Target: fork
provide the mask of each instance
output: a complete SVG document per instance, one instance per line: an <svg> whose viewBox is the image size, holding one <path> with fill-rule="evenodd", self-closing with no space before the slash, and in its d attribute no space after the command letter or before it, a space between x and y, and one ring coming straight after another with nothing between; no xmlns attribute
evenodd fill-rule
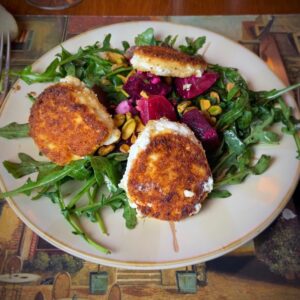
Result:
<svg viewBox="0 0 300 300"><path fill-rule="evenodd" d="M10 34L9 32L5 33L1 32L0 41L0 108L2 104L8 91L9 85L9 79L10 59ZM6 39L6 51L4 55L4 47L5 49L4 41L5 37ZM3 66L4 56L5 58L5 63Z"/></svg>

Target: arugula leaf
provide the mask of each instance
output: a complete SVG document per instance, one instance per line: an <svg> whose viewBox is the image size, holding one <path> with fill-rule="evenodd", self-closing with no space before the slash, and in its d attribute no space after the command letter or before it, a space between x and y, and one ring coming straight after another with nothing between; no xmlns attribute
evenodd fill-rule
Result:
<svg viewBox="0 0 300 300"><path fill-rule="evenodd" d="M238 172L231 174L230 173L225 176L221 179L215 182L214 187L214 188L218 189L221 187L228 185L239 184L244 181L245 178L250 174L251 174L251 170L247 169L245 169Z"/></svg>
<svg viewBox="0 0 300 300"><path fill-rule="evenodd" d="M292 90L300 87L300 83L296 83L296 84L290 86L279 90L275 89L268 91L264 91L254 92L255 96L260 99L268 100L272 100L277 98L288 92Z"/></svg>
<svg viewBox="0 0 300 300"><path fill-rule="evenodd" d="M76 75L76 67L74 63L72 62L68 62L70 63L66 63L64 66L65 77L66 76L71 76L76 77L77 73ZM62 70L64 69L61 69L62 73L63 72Z"/></svg>
<svg viewBox="0 0 300 300"><path fill-rule="evenodd" d="M107 187L110 192L116 192L118 189L118 184L120 181L122 175L120 162L119 162L115 160L104 157L98 156L92 156L94 157L90 157L91 166L92 166L96 179L99 185L101 185L104 180L107 186Z"/></svg>
<svg viewBox="0 0 300 300"><path fill-rule="evenodd" d="M39 200L41 198L45 196L47 197L46 195L49 191L51 188L51 186L46 186L44 187L38 191L36 195L32 197L31 196L31 200Z"/></svg>
<svg viewBox="0 0 300 300"><path fill-rule="evenodd" d="M119 162L126 161L127 161L128 157L128 153L114 152L116 153L111 153L106 156L109 159L114 159L116 161L121 161Z"/></svg>
<svg viewBox="0 0 300 300"><path fill-rule="evenodd" d="M239 138L235 132L231 129L232 130L228 130L224 131L224 139L231 153L235 153L238 155L242 153L245 149L245 145Z"/></svg>
<svg viewBox="0 0 300 300"><path fill-rule="evenodd" d="M232 89L230 89L227 95L227 101L229 101L233 99L238 93L240 89L241 88L237 85L234 85Z"/></svg>
<svg viewBox="0 0 300 300"><path fill-rule="evenodd" d="M237 158L237 163L236 165L238 170L244 170L251 167L251 164L253 160L253 149L249 147L245 147L244 153L243 151Z"/></svg>
<svg viewBox="0 0 300 300"><path fill-rule="evenodd" d="M220 66L216 64L209 64L208 66L208 70L209 70L219 73L220 77L220 78L217 83L222 89L227 94L226 85L229 82L234 83L235 86L248 92L249 92L248 86L246 82L236 68L232 68Z"/></svg>
<svg viewBox="0 0 300 300"><path fill-rule="evenodd" d="M241 154L240 152L236 153L234 148L229 148L229 150L222 155L213 169L213 174L216 182L220 180L226 176L228 174L232 175L233 174L239 171L241 171L249 168L252 160L252 153L251 148L247 148L246 146L244 150Z"/></svg>
<svg viewBox="0 0 300 300"><path fill-rule="evenodd" d="M79 216L80 216L87 213L91 213L97 211L105 206L110 207L115 211L123 206L127 198L126 197L125 191L121 189L119 189L115 192L110 194L111 195L106 196L102 193L100 201L80 207L72 208L72 212Z"/></svg>
<svg viewBox="0 0 300 300"><path fill-rule="evenodd" d="M130 206L128 202L126 202L124 207L123 218L125 219L126 227L129 229L134 229L137 224L136 209L135 209L131 207Z"/></svg>
<svg viewBox="0 0 300 300"><path fill-rule="evenodd" d="M107 206L111 207L114 211L121 208L124 208L123 216L126 222L127 228L131 229L135 227L137 223L136 210L129 206L127 197L125 191L119 188L117 191L106 197L102 193L102 196L99 202L95 202L81 207L72 208L71 212L79 216L86 215L90 215L97 212L104 207Z"/></svg>
<svg viewBox="0 0 300 300"><path fill-rule="evenodd" d="M25 67L24 69L18 72L12 72L13 75L18 76L24 81L28 84L30 84L40 82L46 82L57 81L59 77L59 73L56 70L59 65L59 60L60 59L56 58L51 63L44 72L40 73L32 71L32 67L30 66Z"/></svg>
<svg viewBox="0 0 300 300"><path fill-rule="evenodd" d="M225 170L229 169L231 166L236 165L237 161L237 154L233 152L227 151L219 158L219 159L214 162L210 162L210 164L213 168L212 171L214 178L219 178L220 174L223 174Z"/></svg>
<svg viewBox="0 0 300 300"><path fill-rule="evenodd" d="M50 200L52 200L56 203L58 203L60 208L61 212L70 225L73 229L73 234L78 235L80 236L92 246L96 249L106 254L107 254L111 253L109 249L96 242L92 239L84 232L79 224L79 221L74 214L69 211L66 207L61 193L60 184L57 182L55 186L56 188L56 194L52 195L53 199Z"/></svg>
<svg viewBox="0 0 300 300"><path fill-rule="evenodd" d="M111 48L110 39L111 41L111 34L107 34L107 36L106 34L102 44L102 51L109 51Z"/></svg>
<svg viewBox="0 0 300 300"><path fill-rule="evenodd" d="M297 159L300 159L300 137L297 130L296 126L297 120L296 122L293 118L291 109L285 102L282 98L279 98L278 101L281 109L282 115L282 121L285 126L283 129L284 132L292 135L295 141L297 149Z"/></svg>
<svg viewBox="0 0 300 300"><path fill-rule="evenodd" d="M219 190L214 188L212 192L209 193L208 198L208 199L219 198L226 198L231 196L231 193L229 191L225 190Z"/></svg>
<svg viewBox="0 0 300 300"><path fill-rule="evenodd" d="M81 236L82 238L97 250L106 254L110 254L111 252L109 249L96 242L91 238L87 235L87 233L83 231L83 230L78 223L79 223L79 220L73 215L71 215L67 213L64 214L63 211L62 212L66 219L72 227L74 231L73 230L73 234Z"/></svg>
<svg viewBox="0 0 300 300"><path fill-rule="evenodd" d="M253 174L258 175L259 175L265 172L269 167L271 163L271 156L266 155L262 155L258 161L255 166L252 167L252 170Z"/></svg>
<svg viewBox="0 0 300 300"><path fill-rule="evenodd" d="M78 167L70 172L68 176L72 177L74 179L79 180L83 180L87 179L92 175L92 171L89 165L89 161L86 157L86 159L79 160L83 163L79 164L78 163Z"/></svg>
<svg viewBox="0 0 300 300"><path fill-rule="evenodd" d="M266 116L264 120L256 122L254 122L251 126L251 131L250 135L245 138L244 143L246 144L250 144L260 142L271 144L278 143L279 139L279 136L274 132L269 131L265 130L265 128L273 124L275 114L273 109L269 110L269 115Z"/></svg>
<svg viewBox="0 0 300 300"><path fill-rule="evenodd" d="M109 197L103 197L102 200L101 200L104 206L108 206L110 207L115 211L123 207L125 202L127 201L127 197L125 192L124 190L119 188L116 192L112 193L111 194Z"/></svg>
<svg viewBox="0 0 300 300"><path fill-rule="evenodd" d="M233 124L237 119L241 117L245 109L249 104L249 96L247 92L243 90L241 90L241 95L234 101L233 106L224 113L221 116L218 121L216 127L217 125L218 130L222 131L226 128Z"/></svg>
<svg viewBox="0 0 300 300"><path fill-rule="evenodd" d="M121 74L126 77L132 69L132 67L121 67L119 68L109 72L105 75L104 79L98 82L98 84L101 88L106 94L107 98L110 102L110 103L117 104L122 101L128 98L129 96L125 90L123 88L123 82L118 75Z"/></svg>
<svg viewBox="0 0 300 300"><path fill-rule="evenodd" d="M246 152L241 156L238 159L237 164L238 168L233 173L229 172L224 176L218 179L214 182L214 190L217 189L217 190L221 187L228 185L238 184L244 181L247 176L251 174L258 175L259 175L265 172L269 167L271 163L271 157L267 155L262 155L256 164L253 166L250 165L251 161L249 155L250 152Z"/></svg>
<svg viewBox="0 0 300 300"><path fill-rule="evenodd" d="M157 40L156 42L154 34L154 30L153 28L149 28L147 29L136 37L135 37L134 41L136 46L150 46L157 45Z"/></svg>
<svg viewBox="0 0 300 300"><path fill-rule="evenodd" d="M132 72L132 67L121 67L119 68L118 68L105 75L106 78L112 77L113 76L124 72L129 73L131 70Z"/></svg>
<svg viewBox="0 0 300 300"><path fill-rule="evenodd" d="M244 152L239 155L232 153L229 158L223 166L222 170L218 170L218 174L222 175L217 177L214 183L214 188L218 189L223 186L240 183L252 172L251 170L252 152L249 148L245 148Z"/></svg>
<svg viewBox="0 0 300 300"><path fill-rule="evenodd" d="M20 187L10 191L6 192L1 192L0 194L0 198L3 198L16 195L22 193L28 193L35 189L50 185L51 183L52 185L58 182L70 174L70 173L78 168L82 162L83 161L79 160L73 162L68 165L67 165L62 169L51 173L35 181L31 181L31 180L27 182Z"/></svg>
<svg viewBox="0 0 300 300"><path fill-rule="evenodd" d="M122 41L122 45L125 53L130 47L130 44L126 41Z"/></svg>
<svg viewBox="0 0 300 300"><path fill-rule="evenodd" d="M57 204L59 204L60 200L60 196L58 190L54 190L56 191L47 192L47 191L43 193L43 197L44 196L50 199L52 203Z"/></svg>
<svg viewBox="0 0 300 300"><path fill-rule="evenodd" d="M32 103L34 103L36 101L36 97L29 93L28 92L27 96Z"/></svg>
<svg viewBox="0 0 300 300"><path fill-rule="evenodd" d="M104 180L104 174L105 174L108 162L106 158L103 157L95 159L92 156L90 159L92 169L93 169L96 180L99 186L100 186L103 184Z"/></svg>
<svg viewBox="0 0 300 300"><path fill-rule="evenodd" d="M44 168L45 170L46 168L47 172L51 169L55 167L57 167L58 166L50 162L45 162L37 161L32 158L28 155L24 153L19 153L18 156L21 162L20 163L16 163L8 161L4 161L3 164L7 171L15 178L20 178L26 175L28 175L38 171L39 172L43 172Z"/></svg>
<svg viewBox="0 0 300 300"><path fill-rule="evenodd" d="M186 44L187 45L180 45L179 48L180 51L185 53L189 55L193 55L197 54L198 50L201 48L202 48L206 41L206 37L205 36L201 36L194 40L194 39L187 37L185 38Z"/></svg>
<svg viewBox="0 0 300 300"><path fill-rule="evenodd" d="M93 222L97 222L98 225L102 233L106 235L108 234L107 231L106 227L100 213L101 209L99 209L95 211L88 211L86 212L86 216ZM98 184L95 184L93 188L93 192L91 194L91 188L88 192L89 201L89 205L91 204L95 204L96 202L96 198L99 188Z"/></svg>
<svg viewBox="0 0 300 300"><path fill-rule="evenodd" d="M93 45L82 48L80 47L77 52L73 54L62 47L61 53L57 54L57 58L52 61L45 71L41 73L32 71L32 67L29 66L18 72L12 74L18 76L28 84L39 82L54 82L68 75L76 76L90 87L91 87L100 80L100 78L111 70L112 63L100 57L98 53L108 51L122 53L120 50L111 48L110 41L111 35L106 35L101 48L97 42Z"/></svg>
<svg viewBox="0 0 300 300"><path fill-rule="evenodd" d="M162 41L162 45L165 46L171 47L173 48L175 44L178 37L178 35L174 36L169 35Z"/></svg>
<svg viewBox="0 0 300 300"><path fill-rule="evenodd" d="M21 124L15 123L17 122L13 122L1 128L0 129L0 137L3 137L7 139L13 139L20 138L29 137L29 127L28 123Z"/></svg>
<svg viewBox="0 0 300 300"><path fill-rule="evenodd" d="M60 65L61 66L73 61L79 63L86 63L85 59L90 59L96 62L106 65L111 64L108 60L103 59L98 55L100 52L104 52L109 51L114 52L121 53L121 51L117 49L110 48L110 35L106 35L104 39L102 48L101 46L100 48L99 42L96 42L95 44L87 46L84 48L80 47L78 51L76 53L72 54L62 47L62 52L56 55L60 58L59 66Z"/></svg>
<svg viewBox="0 0 300 300"><path fill-rule="evenodd" d="M245 110L241 116L237 121L237 127L242 130L246 130L249 129L253 119L253 114L251 110Z"/></svg>
<svg viewBox="0 0 300 300"><path fill-rule="evenodd" d="M81 199L84 194L88 192L91 187L96 183L96 178L93 176L86 180L85 184L79 189L79 190L76 194L76 195L72 197L72 198L67 206L67 209L70 209L75 206L77 202Z"/></svg>
<svg viewBox="0 0 300 300"><path fill-rule="evenodd" d="M43 165L43 167L38 167L38 172L37 180L39 180L48 175L54 172L61 170L63 167L55 164L50 163L48 164ZM67 177L62 180L60 181L67 181L67 178ZM70 178L68 179L69 181L70 179Z"/></svg>

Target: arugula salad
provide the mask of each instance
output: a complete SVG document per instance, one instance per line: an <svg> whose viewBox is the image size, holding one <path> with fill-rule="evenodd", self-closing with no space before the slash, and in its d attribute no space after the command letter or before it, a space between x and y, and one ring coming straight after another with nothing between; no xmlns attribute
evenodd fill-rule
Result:
<svg viewBox="0 0 300 300"><path fill-rule="evenodd" d="M77 77L90 88L104 95L106 107L113 117L116 125L123 133L130 123L135 125L130 135L126 134L112 146L101 147L95 153L64 166L60 166L48 161L38 161L24 153L19 153L19 162L3 161L4 168L16 179L36 173L36 180L28 179L26 183L14 190L0 193L0 198L14 196L21 193L31 197L34 202L45 196L58 206L62 214L71 226L74 234L79 235L98 250L105 253L110 253L109 249L91 239L80 224L80 218L85 217L98 224L102 233L107 234L109 230L105 226L105 216L101 215L101 211L105 206L115 210L122 209L126 228L133 229L137 223L136 210L130 206L125 191L118 186L124 172L130 147L145 124L149 120L168 116L168 106L172 106L176 113L176 121L185 123L191 128L204 146L214 180L214 187L208 198L230 197L230 192L225 188L229 185L242 183L248 175L260 175L268 169L273 159L267 153L258 158L254 158L254 146L261 143L276 144L280 143L280 136L272 129L272 125L278 123L282 125L282 133L293 136L297 149L296 157L300 160L300 140L298 127L299 121L294 118L292 108L287 105L282 97L283 94L300 86L300 83L280 90L260 91L251 90L237 69L208 63L206 72L211 75L192 79L162 78L134 70L130 62L130 54L134 47L145 46L158 46L174 48L190 56L197 56L198 51L205 44L206 38L202 36L194 39L187 37L183 45L176 45L177 36L168 36L161 40L157 39L153 28L149 28L134 38L135 45L130 45L127 41L122 41L123 49L114 48L111 44L111 34L106 35L102 43L98 42L92 45L78 49L77 53L71 53L63 47L43 73L36 72L29 66L21 71L12 73L28 84L57 82L62 78L69 76ZM0 129L0 137L10 139L29 137L29 125L13 122ZM169 101L166 105L153 101L152 111L144 112L139 98L146 98L149 96L162 95ZM65 196L62 188L68 181L78 181L82 183L80 188L74 193L69 201L65 201ZM35 95L28 93L28 101L36 101ZM190 89L191 83L196 86L196 93ZM180 90L176 82L180 82L180 86L187 87ZM79 201L86 197L85 205ZM194 120L199 118L199 122L195 124ZM108 192L102 193L104 187Z"/></svg>

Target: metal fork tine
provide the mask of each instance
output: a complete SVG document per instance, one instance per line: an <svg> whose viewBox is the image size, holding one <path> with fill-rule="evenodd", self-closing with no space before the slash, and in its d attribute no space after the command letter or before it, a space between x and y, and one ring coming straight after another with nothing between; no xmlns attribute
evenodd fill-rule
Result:
<svg viewBox="0 0 300 300"><path fill-rule="evenodd" d="M4 94L5 96L8 90L9 80L10 62L10 34L8 31L7 36L7 40L6 47L7 45L6 52L5 70L4 73Z"/></svg>
<svg viewBox="0 0 300 300"><path fill-rule="evenodd" d="M1 89L0 94L0 107L7 93L9 85L9 80L10 60L10 35L9 31L6 35L6 46L5 63L4 70L3 75L4 73L3 84L3 89ZM0 46L0 75L1 77L3 67L2 64L3 57L4 43L4 35L2 31L1 35Z"/></svg>
<svg viewBox="0 0 300 300"><path fill-rule="evenodd" d="M3 53L4 41L4 37L3 32L1 32L0 43L0 77L2 73L2 67Z"/></svg>

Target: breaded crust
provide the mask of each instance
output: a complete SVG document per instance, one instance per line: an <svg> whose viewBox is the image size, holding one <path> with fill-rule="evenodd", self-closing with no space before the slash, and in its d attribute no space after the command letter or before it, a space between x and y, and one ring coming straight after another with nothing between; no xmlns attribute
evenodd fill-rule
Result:
<svg viewBox="0 0 300 300"><path fill-rule="evenodd" d="M191 56L181 52L172 48L159 46L140 46L135 49L131 62L134 68L140 71L150 72L156 75L161 76L182 77L180 78L188 77L193 75L200 76L206 68L207 64L201 56Z"/></svg>
<svg viewBox="0 0 300 300"><path fill-rule="evenodd" d="M30 135L34 140L41 152L58 165L65 165L72 161L94 152L108 137L112 131L113 121L106 111L103 105L100 104L95 94L83 85L75 85L67 83L59 83L45 89L39 96L32 107L29 119Z"/></svg>
<svg viewBox="0 0 300 300"><path fill-rule="evenodd" d="M175 133L160 133L151 137L151 140L146 149L140 152L133 163L129 173L127 186L129 199L135 203L143 215L165 220L174 221L180 220L196 212L195 205L203 202L207 195L204 185L212 175L203 149L201 145L196 143L189 138ZM186 193L189 193L188 198Z"/></svg>

